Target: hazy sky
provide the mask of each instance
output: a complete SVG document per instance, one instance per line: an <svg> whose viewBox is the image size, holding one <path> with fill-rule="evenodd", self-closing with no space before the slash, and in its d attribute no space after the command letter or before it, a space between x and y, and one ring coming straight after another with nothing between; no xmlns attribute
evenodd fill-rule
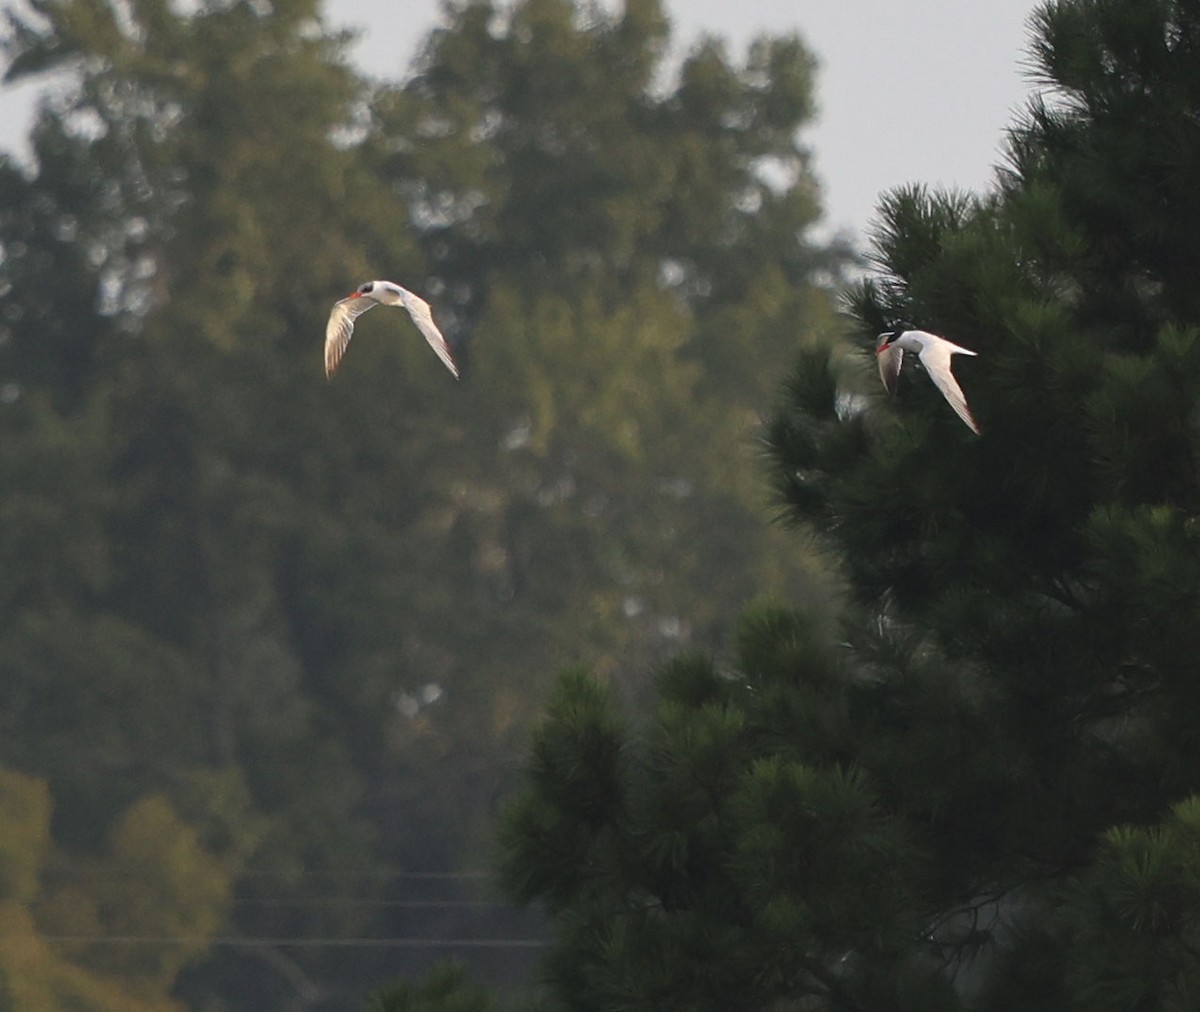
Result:
<svg viewBox="0 0 1200 1012"><path fill-rule="evenodd" d="M1028 0L667 0L677 48L686 48L704 31L726 39L739 63L749 40L758 34L798 31L820 59L818 120L803 138L814 153L830 226L860 230L868 223L880 192L907 182L952 185L975 190L987 187L1000 156L1004 133L1032 89L1023 71L1028 38L1027 19L1037 4ZM440 0L327 0L326 17L332 27L370 28L353 51L357 61L373 77L402 78L423 37L440 21ZM19 151L35 89L0 92L0 147Z"/></svg>

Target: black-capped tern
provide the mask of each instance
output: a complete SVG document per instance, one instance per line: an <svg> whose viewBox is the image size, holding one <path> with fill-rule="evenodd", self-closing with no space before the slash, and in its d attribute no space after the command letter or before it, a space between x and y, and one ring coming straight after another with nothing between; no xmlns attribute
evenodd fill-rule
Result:
<svg viewBox="0 0 1200 1012"><path fill-rule="evenodd" d="M898 328L879 334L876 352L881 377L888 393L894 393L906 350L914 352L932 381L961 419L977 434L980 430L969 408L964 394L951 369L951 359L954 354L976 356L976 352L957 345L944 338L922 330Z"/></svg>
<svg viewBox="0 0 1200 1012"><path fill-rule="evenodd" d="M433 319L430 305L415 294L392 282L378 280L365 283L354 292L334 305L327 324L324 351L326 376L331 378L337 371L353 333L355 319L378 305L403 307L437 355L455 377L459 377L459 371L446 341Z"/></svg>

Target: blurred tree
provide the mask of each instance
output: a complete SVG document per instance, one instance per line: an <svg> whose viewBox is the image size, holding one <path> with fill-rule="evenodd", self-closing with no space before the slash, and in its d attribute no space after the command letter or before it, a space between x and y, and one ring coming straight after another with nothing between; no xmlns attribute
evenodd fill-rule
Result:
<svg viewBox="0 0 1200 1012"><path fill-rule="evenodd" d="M182 966L206 951L208 939L223 925L229 908L231 883L219 860L202 848L194 830L182 823L163 796L144 797L123 814L113 829L108 853L92 891L97 921L110 934L163 940L143 947L100 953L92 952L96 965L146 994L167 994Z"/></svg>
<svg viewBox="0 0 1200 1012"><path fill-rule="evenodd" d="M4 671L5 758L48 778L58 799L54 835L82 861L102 855L119 812L161 791L222 849L230 877L253 865L247 892L258 898L340 882L376 881L384 855L371 856L372 827L360 811L364 774L353 767L354 737L315 694L324 671L308 669L289 622L287 570L294 555L330 558L354 509L341 510L337 453L322 467L323 453L354 438L305 409L320 393L319 324L336 270L362 261L351 235L376 187L340 135L353 121L362 86L340 59L341 38L322 32L314 4L207 4L186 13L153 2L128 8L90 0L66 0L8 13L7 79L53 69L72 85L45 103L32 139L37 173L27 176L5 163L2 182L19 201L4 208L4 466L14 480L3 492L5 569L0 664ZM290 932L356 931L362 908L290 916ZM270 906L246 907L238 929L273 934ZM183 877L198 908L227 912L204 899L206 876ZM150 975L160 984L177 974L182 948ZM274 979L282 958L271 952L258 968ZM293 449L311 440L308 465ZM247 790L250 797L230 803L230 790Z"/></svg>
<svg viewBox="0 0 1200 1012"><path fill-rule="evenodd" d="M2 869L3 878L0 882L0 899L6 903L27 903L36 893L40 866L44 850L49 842L50 799L45 783L9 770L0 770L0 791L1 819L0 852L3 856Z"/></svg>
<svg viewBox="0 0 1200 1012"><path fill-rule="evenodd" d="M417 625L410 649L450 691L444 706L474 731L456 743L431 716L406 753L429 777L471 763L490 802L513 764L490 762L478 743L495 739L511 756L541 695L537 673L580 659L616 678L635 696L646 688L639 674L683 643L716 644L728 616L762 588L818 598L817 561L763 522L764 497L752 450L760 410L774 386L774 367L801 332L831 325L826 283L849 262L843 248L819 244L808 235L820 212L801 131L812 115L812 58L796 37L758 40L739 67L716 40L702 40L673 74L668 59L669 23L658 0L632 0L611 13L558 0L527 0L508 7L479 1L455 5L424 47L408 83L378 92L363 150L405 205L409 233L418 237L440 309L458 339L467 391L446 423L457 434L452 536L443 565L465 596L450 602L430 588L430 602L457 621L432 620ZM359 385L370 365L367 334L345 383ZM462 803L458 792L429 792L415 804Z"/></svg>
<svg viewBox="0 0 1200 1012"><path fill-rule="evenodd" d="M1190 177L1200 160L1200 9L1176 0L1056 0L1035 15L1034 61L1047 93L1011 131L1010 160L993 192L978 198L911 187L884 198L872 256L877 273L849 293L858 346L870 356L877 332L900 320L943 334L980 353L954 365L984 432L973 436L914 365L889 400L857 351L824 341L804 349L768 432L774 475L792 520L842 560L847 602L839 634L819 634L809 621L766 607L747 612L729 665L683 655L661 670L655 722L642 732L627 727L608 689L575 674L564 678L535 740L526 789L504 820L504 876L515 896L546 903L559 931L549 970L568 1008L1043 1009L1187 1009L1200 995L1195 884L1198 704L1200 321L1194 277L1200 266L1200 199Z"/></svg>
<svg viewBox="0 0 1200 1012"><path fill-rule="evenodd" d="M34 168L0 167L0 404L5 434L0 449L0 760L47 780L56 800L53 841L81 865L106 859L131 810L147 821L135 834L166 850L196 834L196 894L151 916L164 924L221 911L219 879L237 882L229 934L341 938L389 931L389 914L369 905L398 863L436 871L477 859L481 828L516 764L514 752L557 664L585 658L641 692L637 672L683 642L714 643L727 616L761 586L813 597L815 562L764 524L751 440L776 362L797 331L830 324L826 283L847 259L808 237L820 209L799 131L812 115L812 58L796 39L760 40L740 67L712 39L699 44L673 81L666 64L667 24L660 3L638 0L611 14L559 2L451 6L408 83L369 88L344 65L341 37L324 30L315 0L217 2L182 8L153 0L43 0L6 14L6 79L56 71L63 87L43 105L33 136ZM176 991L192 1005L283 1009L362 986L367 956L313 949L222 951L179 972ZM391 276L428 294L467 365L461 386L450 382L403 319L366 317L336 385L320 374L320 328L331 301L362 278ZM137 954L156 987L180 969L177 961Z"/></svg>
<svg viewBox="0 0 1200 1012"><path fill-rule="evenodd" d="M94 969L86 968L86 962L70 957L79 940L61 937L57 926L33 915L42 902L40 880L49 858L52 863L50 832L51 799L44 781L0 768L0 866L4 871L0 889L0 1005L15 1012L28 1012L65 1008L88 1012L179 1012L180 1007L167 996L173 973L149 989L115 971L113 965L102 959ZM92 933L92 926L76 911L72 924L74 932ZM104 874L127 876L130 869L108 865ZM91 910L91 898L78 893L73 898ZM139 866L138 874L153 869L153 863ZM183 870L175 866L170 873Z"/></svg>

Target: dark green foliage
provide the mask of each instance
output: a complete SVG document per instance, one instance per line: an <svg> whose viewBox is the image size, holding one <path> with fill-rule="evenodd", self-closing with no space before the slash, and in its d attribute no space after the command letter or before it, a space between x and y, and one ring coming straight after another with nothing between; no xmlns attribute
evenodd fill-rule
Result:
<svg viewBox="0 0 1200 1012"><path fill-rule="evenodd" d="M460 964L436 965L419 983L402 982L380 991L368 1003L365 1012L486 1012L495 1007L486 991L467 982L465 970Z"/></svg>
<svg viewBox="0 0 1200 1012"><path fill-rule="evenodd" d="M523 901L542 896L553 908L557 900L595 887L596 879L612 869L612 832L623 816L623 728L611 698L581 673L566 676L549 703L546 723L536 732L531 777L538 791L510 811L501 838L519 846L520 841L537 840L542 863L509 862L504 873L509 886Z"/></svg>
<svg viewBox="0 0 1200 1012"><path fill-rule="evenodd" d="M685 655L662 669L654 722L626 734L622 818L608 821L604 889L577 890L554 877L557 948L547 966L568 1008L1188 1010L1200 1001L1195 816L1200 790L1198 668L1200 389L1200 189L1200 7L1185 1L1064 0L1044 5L1034 19L1034 68L1049 91L1011 131L1010 160L993 192L976 197L909 186L883 198L871 256L874 273L847 293L852 346L804 348L766 432L773 476L789 521L841 562L845 604L836 636L782 610L758 606L745 613L726 664ZM984 431L977 437L961 424L914 362L890 399L872 374L875 334L898 321L931 330L980 353L953 366ZM508 871L547 860L534 837L507 839ZM551 802L541 780L531 779L519 806Z"/></svg>
<svg viewBox="0 0 1200 1012"><path fill-rule="evenodd" d="M663 669L659 682L661 698L651 725L639 736L612 726L611 705L596 682L566 677L535 741L528 791L508 809L503 829L505 883L519 896L544 898L556 916L561 943L549 966L561 996L570 1007L762 1007L776 998L841 994L839 975L824 968L813 952L852 949L887 963L915 929L912 891L926 864L903 821L888 814L866 769L812 761L794 747L803 740L788 718L801 716L838 738L850 734L844 684L836 684L835 648L798 614L762 604L747 614L739 631L742 674L721 675L702 657L681 657ZM566 801L583 782L612 785L611 756L619 748L624 759L602 807ZM594 724L611 728L601 750L581 743L595 739ZM579 834L569 859L562 860L567 833ZM586 707L592 718L586 727L577 716Z"/></svg>
<svg viewBox="0 0 1200 1012"><path fill-rule="evenodd" d="M1078 884L1073 911L1076 917L1070 952L1071 982L1088 1006L1099 1010L1152 1008L1178 1010L1196 1007L1200 957L1197 951L1198 913L1200 906L1200 799L1194 796L1174 806L1161 824L1144 828L1121 826L1108 830L1092 866Z"/></svg>

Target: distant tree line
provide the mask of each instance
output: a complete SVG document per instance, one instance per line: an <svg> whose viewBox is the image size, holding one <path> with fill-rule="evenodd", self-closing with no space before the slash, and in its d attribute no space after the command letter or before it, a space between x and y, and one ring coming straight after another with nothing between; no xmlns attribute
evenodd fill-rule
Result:
<svg viewBox="0 0 1200 1012"><path fill-rule="evenodd" d="M487 864L494 809L516 785L522 750L559 669L582 662L636 706L652 693L647 673L682 647L716 650L742 607L760 593L820 603L829 569L819 554L771 525L754 439L793 348L835 325L829 283L849 262L846 249L811 238L821 208L800 130L812 119L813 58L796 37L765 38L736 60L717 39L700 40L675 67L662 4L632 0L611 14L557 0L451 5L402 82L368 83L346 63L347 37L328 31L315 0L174 5L158 0L49 0L7 12L2 46L6 81L53 80L30 131L31 164L0 157L0 813L0 1007L35 1010L348 1010L404 963L401 950L250 942L392 938L405 930L387 900L405 895L404 871L452 871ZM403 320L364 317L336 383L321 372L321 333L332 300L371 277L391 277L429 298L465 369L455 385Z"/></svg>

